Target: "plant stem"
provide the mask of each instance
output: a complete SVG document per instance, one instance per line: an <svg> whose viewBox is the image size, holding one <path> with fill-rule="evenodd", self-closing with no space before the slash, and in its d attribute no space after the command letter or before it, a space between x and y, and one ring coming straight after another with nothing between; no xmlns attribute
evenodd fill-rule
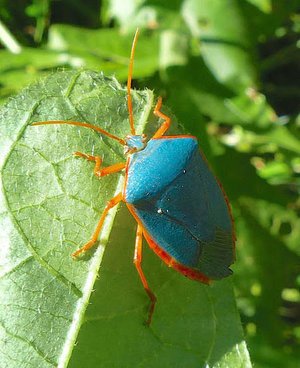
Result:
<svg viewBox="0 0 300 368"><path fill-rule="evenodd" d="M12 34L0 19L0 42L11 52L15 54L19 54L22 50L21 46Z"/></svg>

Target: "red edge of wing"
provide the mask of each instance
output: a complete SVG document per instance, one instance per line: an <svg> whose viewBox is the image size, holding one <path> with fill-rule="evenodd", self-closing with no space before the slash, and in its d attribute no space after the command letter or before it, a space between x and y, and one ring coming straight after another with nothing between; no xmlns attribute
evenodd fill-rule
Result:
<svg viewBox="0 0 300 368"><path fill-rule="evenodd" d="M205 284L210 284L211 280L207 276L200 272L194 269L188 267L178 262L173 258L156 243L147 232L144 227L135 211L134 206L127 203L126 204L129 210L137 222L143 229L143 234L149 246L168 266L173 268L177 271L189 278L194 280L199 281Z"/></svg>
<svg viewBox="0 0 300 368"><path fill-rule="evenodd" d="M151 138L151 140L167 139L186 138L191 138L197 140L197 137L191 135L185 134L187 135L175 135L167 136L163 136L156 138Z"/></svg>

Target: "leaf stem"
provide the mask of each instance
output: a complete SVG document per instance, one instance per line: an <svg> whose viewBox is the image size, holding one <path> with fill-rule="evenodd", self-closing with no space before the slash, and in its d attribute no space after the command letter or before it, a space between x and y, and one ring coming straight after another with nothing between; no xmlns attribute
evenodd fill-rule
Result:
<svg viewBox="0 0 300 368"><path fill-rule="evenodd" d="M21 45L18 42L9 30L0 19L0 42L12 53L17 54L21 53L22 49Z"/></svg>

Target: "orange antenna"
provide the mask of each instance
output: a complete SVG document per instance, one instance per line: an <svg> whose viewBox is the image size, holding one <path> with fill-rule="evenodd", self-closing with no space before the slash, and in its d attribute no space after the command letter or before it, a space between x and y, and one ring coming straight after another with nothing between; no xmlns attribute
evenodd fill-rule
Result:
<svg viewBox="0 0 300 368"><path fill-rule="evenodd" d="M136 45L139 33L139 29L137 27L135 34L132 45L130 59L128 75L127 86L127 102L128 106L129 118L131 134L135 136L135 130L134 123L132 106L131 91L131 86L133 67L134 61L134 57Z"/></svg>
<svg viewBox="0 0 300 368"><path fill-rule="evenodd" d="M43 125L56 125L60 124L71 125L79 126L89 128L96 131L113 139L118 141L120 144L125 145L125 141L122 139L114 135L113 135L98 127L87 123L70 121L57 120L53 120L51 121L37 122L30 125L36 126Z"/></svg>

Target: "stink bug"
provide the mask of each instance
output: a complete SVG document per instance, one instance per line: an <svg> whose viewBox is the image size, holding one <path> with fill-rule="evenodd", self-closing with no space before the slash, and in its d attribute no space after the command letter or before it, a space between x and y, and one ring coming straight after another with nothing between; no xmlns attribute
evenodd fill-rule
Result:
<svg viewBox="0 0 300 368"><path fill-rule="evenodd" d="M134 257L134 263L144 287L151 301L147 322L150 324L156 301L155 295L150 288L142 269L142 238L145 238L151 249L169 266L191 279L208 284L210 280L221 279L231 274L229 267L235 260L235 238L232 218L228 201L220 185L209 169L205 157L200 152L196 138L190 135L164 136L171 123L171 119L161 111L162 99L158 98L153 114L164 121L149 141L145 135L136 135L133 116L131 93L131 85L134 56L138 35L138 29L134 37L131 51L127 84L127 99L130 129L130 134L122 139L96 126L84 122L64 121L51 121L37 122L31 125L68 124L92 129L117 141L124 146L124 152L127 157L126 162L102 168L102 158L75 151L74 155L95 163L94 174L99 177L125 170L125 179L122 191L108 201L91 238L85 245L73 253L73 257L77 257L95 245L102 228L106 216L110 209L123 200L137 222L137 228Z"/></svg>

